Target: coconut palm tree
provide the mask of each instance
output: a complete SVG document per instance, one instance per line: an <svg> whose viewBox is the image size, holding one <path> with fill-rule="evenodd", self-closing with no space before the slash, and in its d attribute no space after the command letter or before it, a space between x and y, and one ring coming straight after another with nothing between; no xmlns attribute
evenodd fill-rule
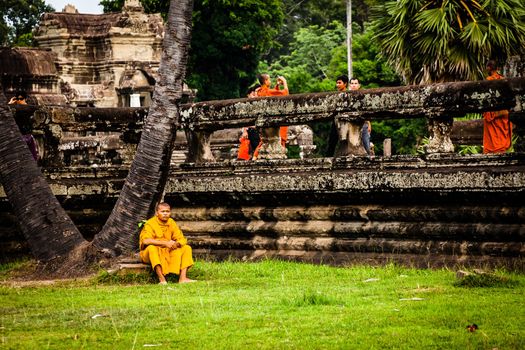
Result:
<svg viewBox="0 0 525 350"><path fill-rule="evenodd" d="M476 80L482 78L485 64L490 58L504 62L511 56L518 53L525 44L525 2L520 0L398 0L386 2L381 8L375 21L376 36L382 49L382 53L408 84L414 84L466 80Z"/></svg>
<svg viewBox="0 0 525 350"><path fill-rule="evenodd" d="M182 86L185 75L191 34L193 0L171 0L170 8L168 14L168 23L164 33L163 50L159 70L159 79L156 83L152 103L145 123L135 157L118 200L111 214L101 232L94 237L93 244L99 248L113 250L117 255L123 252L129 252L137 249L138 245L137 224L139 220L147 218L153 214L156 203L161 199L168 176L173 146L175 139L179 114L178 104L182 96Z"/></svg>
<svg viewBox="0 0 525 350"><path fill-rule="evenodd" d="M83 237L63 209L51 190L24 141L1 89L0 97L0 181L16 216L23 234L29 244L35 258L45 261L61 256L67 255L73 248L85 242Z"/></svg>
<svg viewBox="0 0 525 350"><path fill-rule="evenodd" d="M101 232L96 235L91 245L86 242L57 201L22 140L11 111L7 108L5 96L0 92L0 174L0 180L17 217L34 256L45 262L64 256L69 252L75 252L67 256L69 260L87 259L89 254L94 255L97 250L106 249L117 254L136 248L135 229L137 220L152 214L155 204L162 195L167 178L179 112L178 104L182 94L182 83L184 78L191 34L191 27L193 0L171 0L159 72L159 81L155 84L154 101L149 111L135 158L116 205L108 221Z"/></svg>

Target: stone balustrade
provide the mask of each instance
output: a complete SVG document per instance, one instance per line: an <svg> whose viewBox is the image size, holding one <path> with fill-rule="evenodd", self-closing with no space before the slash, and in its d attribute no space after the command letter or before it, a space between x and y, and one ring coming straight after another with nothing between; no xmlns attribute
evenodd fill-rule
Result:
<svg viewBox="0 0 525 350"><path fill-rule="evenodd" d="M518 153L462 156L451 152L450 141L454 134L452 118L469 112L508 109L522 141L521 124L524 119L525 78L499 81L466 82L367 90L354 92L294 95L283 97L203 102L182 105L180 125L188 135L184 150L188 155L187 161L172 164L164 199L173 205L173 215L190 240L198 256L216 257L233 256L246 259L268 256L336 264L394 262L418 266L469 265L502 265L524 271L525 235L525 157L517 144ZM44 146L43 170L54 192L87 237L96 233L109 213L120 191L134 147L138 141L146 110L136 109L64 108L14 107L19 124L29 123ZM269 152L267 159L250 162L216 161L213 141L217 132L253 125L268 131L283 125L299 125L334 119L359 144L359 127L364 120L382 120L394 118L427 118L431 132L431 142L424 156L394 155L387 157L359 157L349 148L339 157L308 159L281 159ZM66 164L69 146L93 149L100 154L115 146L122 161L118 165L112 157L106 163ZM4 198L0 203L0 216L5 224L0 230L0 237L12 237L17 225ZM128 154L96 133L109 132L113 143L120 142L130 148ZM82 142L71 137L75 131Z"/></svg>
<svg viewBox="0 0 525 350"><path fill-rule="evenodd" d="M426 149L426 153L449 153L455 151L450 137L454 117L462 117L467 113L509 109L513 114L513 122L518 125L517 131L521 133L521 122L525 114L525 78L517 78L505 80L446 83L429 85L371 89L332 93L298 94L280 97L213 101L201 102L183 105L181 111L181 125L193 135L193 155L189 158L196 162L210 161L209 136L215 130L255 125L268 131L261 133L272 135L277 127L285 125L297 125L329 120L335 120L339 130L346 130L347 147L340 155L362 155L360 130L365 120L405 119L410 118L426 118L428 122L429 137L430 141ZM270 145L262 146L270 152L265 159L282 159L282 153L278 137L266 137L262 142L274 142Z"/></svg>

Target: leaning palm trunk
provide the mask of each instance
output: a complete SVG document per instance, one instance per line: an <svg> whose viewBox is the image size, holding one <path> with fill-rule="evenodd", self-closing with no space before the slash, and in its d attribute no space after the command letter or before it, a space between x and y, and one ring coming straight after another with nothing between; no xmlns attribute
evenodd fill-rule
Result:
<svg viewBox="0 0 525 350"><path fill-rule="evenodd" d="M137 221L144 219L153 213L155 204L160 200L167 180L179 114L178 104L182 96L182 85L185 74L191 33L191 27L193 0L171 0L167 26L164 37L163 50L159 71L159 81L156 82L152 104L149 111L135 157L118 200L108 220L100 233L96 235L93 244L98 248L112 251L116 255L132 251L138 245L137 228Z"/></svg>
<svg viewBox="0 0 525 350"><path fill-rule="evenodd" d="M65 212L51 190L33 158L26 144L22 139L19 129L8 106L4 94L0 90L0 180L8 199L19 222L20 227L27 241L34 256L39 260L46 262L53 259L66 256L72 249L86 242L74 224Z"/></svg>

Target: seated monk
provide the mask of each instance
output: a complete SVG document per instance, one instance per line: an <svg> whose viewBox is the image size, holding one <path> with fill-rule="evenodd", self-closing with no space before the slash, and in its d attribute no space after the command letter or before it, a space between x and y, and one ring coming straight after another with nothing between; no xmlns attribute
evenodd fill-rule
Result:
<svg viewBox="0 0 525 350"><path fill-rule="evenodd" d="M182 232L177 225L174 220L170 218L171 212L170 205L164 202L157 204L156 212L154 217L146 221L140 235L140 256L143 263L150 263L152 267L159 279L160 284L167 284L165 275L172 273L179 275L179 283L196 282L187 277L187 270L194 264L192 256L192 250Z"/></svg>

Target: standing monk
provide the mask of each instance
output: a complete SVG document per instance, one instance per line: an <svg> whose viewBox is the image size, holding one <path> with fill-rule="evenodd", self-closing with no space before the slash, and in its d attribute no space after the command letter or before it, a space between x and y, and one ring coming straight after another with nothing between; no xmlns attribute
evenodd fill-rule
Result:
<svg viewBox="0 0 525 350"><path fill-rule="evenodd" d="M289 95L288 85L285 78L280 75L277 79L277 83L275 88L270 88L271 82L269 74L261 74L258 79L261 86L257 93L257 97L266 96L284 96ZM287 136L288 128L287 126L281 126L279 132L282 146L286 147ZM282 86L282 89L279 87Z"/></svg>
<svg viewBox="0 0 525 350"><path fill-rule="evenodd" d="M150 263L158 277L160 284L168 284L164 276L171 273L179 275L179 283L196 282L187 277L187 270L194 264L192 256L192 250L182 232L177 225L174 220L170 218L171 210L170 205L164 202L160 202L156 208L156 213L154 217L146 221L140 235L140 256L143 263Z"/></svg>
<svg viewBox="0 0 525 350"><path fill-rule="evenodd" d="M483 145L483 153L503 153L511 147L512 139L512 126L509 120L509 114L507 110L503 110L501 111L487 112L483 113L484 124ZM489 75L486 80L492 80L503 79L503 77L498 73L495 61L489 61L487 64L487 71Z"/></svg>

